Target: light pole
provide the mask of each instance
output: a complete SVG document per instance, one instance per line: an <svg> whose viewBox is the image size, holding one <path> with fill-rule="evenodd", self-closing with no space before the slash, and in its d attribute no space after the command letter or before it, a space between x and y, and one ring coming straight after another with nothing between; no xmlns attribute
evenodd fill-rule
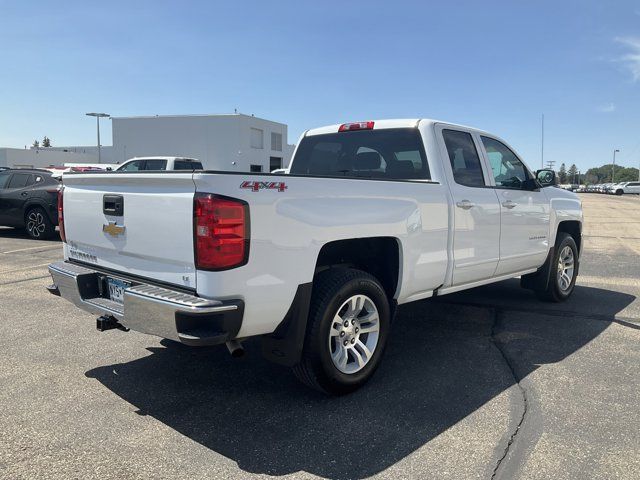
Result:
<svg viewBox="0 0 640 480"><path fill-rule="evenodd" d="M101 153L100 134L99 119L102 118L108 117L111 115L104 113L98 113L92 112L90 113L86 113L87 116L96 117L97 123L97 136L98 158L98 163L101 163Z"/></svg>
<svg viewBox="0 0 640 480"><path fill-rule="evenodd" d="M541 168L544 168L544 114L542 114L541 125Z"/></svg>
<svg viewBox="0 0 640 480"><path fill-rule="evenodd" d="M612 183L615 183L615 161L616 153L618 153L621 151L618 149L614 149L613 153L613 157L612 174Z"/></svg>

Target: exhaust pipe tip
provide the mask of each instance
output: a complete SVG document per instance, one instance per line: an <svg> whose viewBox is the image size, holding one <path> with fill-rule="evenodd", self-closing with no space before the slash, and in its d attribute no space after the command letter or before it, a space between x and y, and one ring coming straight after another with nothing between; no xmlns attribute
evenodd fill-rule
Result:
<svg viewBox="0 0 640 480"><path fill-rule="evenodd" d="M241 344L241 343L235 340L231 340L231 341L226 342L226 346L232 358L240 358L244 356L245 352L244 348Z"/></svg>

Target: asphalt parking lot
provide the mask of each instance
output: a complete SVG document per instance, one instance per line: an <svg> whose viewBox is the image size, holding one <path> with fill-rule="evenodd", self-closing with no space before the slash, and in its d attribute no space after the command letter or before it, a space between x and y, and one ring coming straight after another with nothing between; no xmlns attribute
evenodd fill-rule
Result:
<svg viewBox="0 0 640 480"><path fill-rule="evenodd" d="M246 357L235 361L223 348L193 349L134 332L96 332L94 317L47 293L47 264L61 257L60 241L34 242L18 231L0 228L0 477L9 479L62 478L247 478L253 476L285 476L293 478L557 478L640 478L640 300L640 197L583 195L586 220L581 270L574 296L564 304L542 304L513 280L407 306L399 311L385 359L374 379L361 391L343 398L326 398L300 385L288 370L262 360L257 342L248 342Z"/></svg>

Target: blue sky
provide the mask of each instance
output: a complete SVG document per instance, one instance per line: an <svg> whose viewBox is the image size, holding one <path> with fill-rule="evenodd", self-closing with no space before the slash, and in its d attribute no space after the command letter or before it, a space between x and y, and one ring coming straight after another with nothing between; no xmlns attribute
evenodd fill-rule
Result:
<svg viewBox="0 0 640 480"><path fill-rule="evenodd" d="M614 147L621 150L616 163L636 167L640 162L640 3L628 1L447 2L261 1L187 1L29 2L0 0L0 65L0 146L22 147L47 134L55 145L95 144L95 123L83 113L102 110L116 116L160 114L228 113L235 109L289 124L289 142L293 144L304 129L331 123L381 118L430 117L476 126L505 137L535 169L540 163L540 115L546 114L545 159L577 164L581 170L610 161ZM110 144L111 133L109 120L104 122L103 144Z"/></svg>

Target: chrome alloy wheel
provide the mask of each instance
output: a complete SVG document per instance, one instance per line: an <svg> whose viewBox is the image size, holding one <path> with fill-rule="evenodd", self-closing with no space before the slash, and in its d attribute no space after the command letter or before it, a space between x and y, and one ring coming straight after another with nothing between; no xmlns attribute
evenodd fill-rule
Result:
<svg viewBox="0 0 640 480"><path fill-rule="evenodd" d="M561 251L558 259L557 278L558 287L559 287L561 291L565 292L570 288L574 274L574 253L570 246L565 246Z"/></svg>
<svg viewBox="0 0 640 480"><path fill-rule="evenodd" d="M333 319L329 334L329 349L334 366L341 372L347 374L352 374L361 370L371 359L378 343L380 327L380 321L378 311L373 301L367 295L354 295L348 299L341 305Z"/></svg>
<svg viewBox="0 0 640 480"><path fill-rule="evenodd" d="M39 238L45 231L46 227L44 222L44 218L41 212L33 211L29 213L27 220L27 229L31 234L34 238Z"/></svg>

